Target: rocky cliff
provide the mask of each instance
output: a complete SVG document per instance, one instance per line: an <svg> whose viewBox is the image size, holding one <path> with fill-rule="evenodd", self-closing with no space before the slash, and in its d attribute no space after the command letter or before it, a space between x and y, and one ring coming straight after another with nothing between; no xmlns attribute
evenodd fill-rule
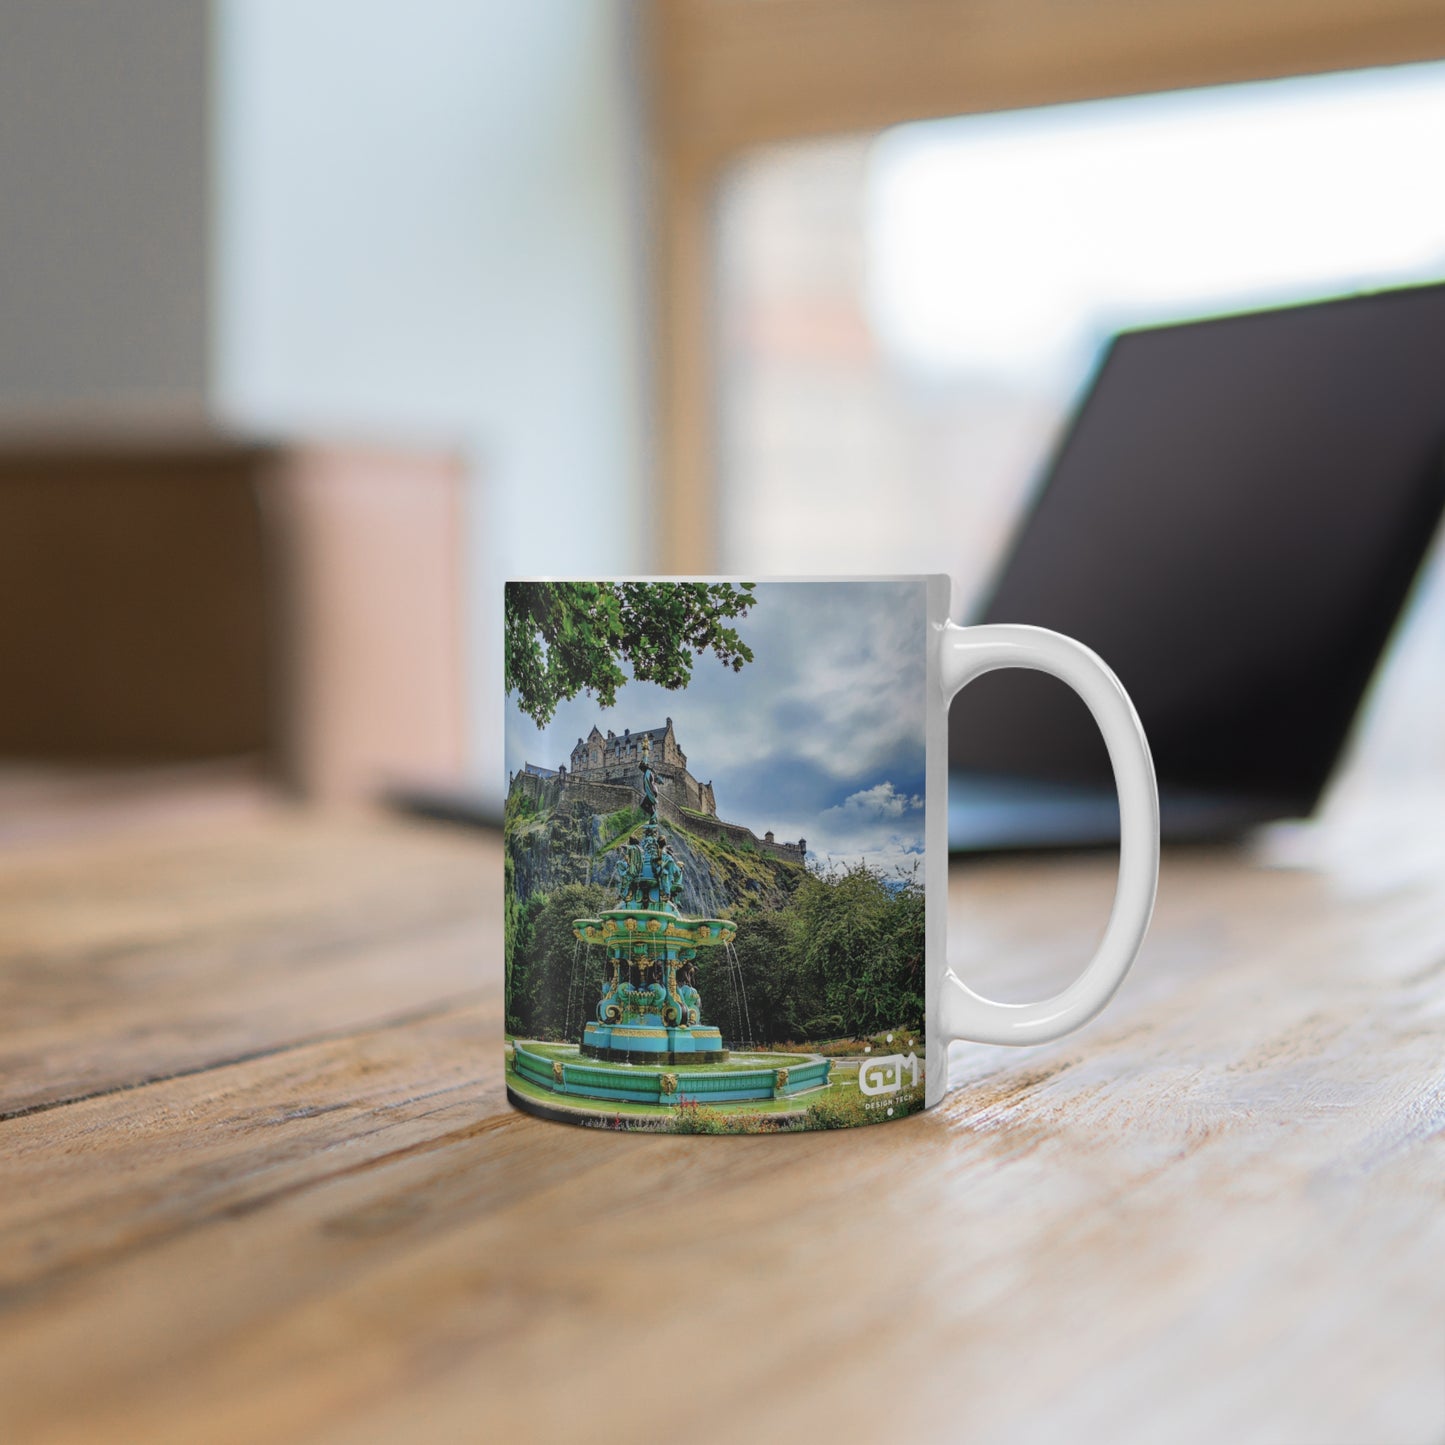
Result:
<svg viewBox="0 0 1445 1445"><path fill-rule="evenodd" d="M512 863L514 886L521 901L538 892L548 893L565 884L613 883L624 844L640 837L644 817L634 808L608 814L600 812L583 799L567 798L553 807L531 810L525 799L510 799L505 822L505 844ZM684 874L680 910L688 916L727 917L742 907L780 907L803 874L802 866L717 839L697 836L678 823L661 825Z"/></svg>

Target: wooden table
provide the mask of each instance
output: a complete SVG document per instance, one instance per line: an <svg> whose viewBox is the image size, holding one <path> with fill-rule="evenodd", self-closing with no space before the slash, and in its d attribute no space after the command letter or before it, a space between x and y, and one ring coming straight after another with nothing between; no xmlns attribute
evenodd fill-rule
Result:
<svg viewBox="0 0 1445 1445"><path fill-rule="evenodd" d="M954 1093L934 1112L875 1129L775 1138L644 1137L577 1130L511 1112L499 1069L499 845L488 837L374 817L331 818L276 811L0 853L0 1440L19 1441L777 1441L1440 1442L1445 1428L1445 829L1422 834L1366 819L1306 839L1308 868L1224 851L1167 855L1159 913L1144 955L1108 1013L1079 1035L1046 1048L957 1048ZM1063 982L1103 925L1113 859L1073 857L970 865L951 884L955 954L985 987L1014 998Z"/></svg>

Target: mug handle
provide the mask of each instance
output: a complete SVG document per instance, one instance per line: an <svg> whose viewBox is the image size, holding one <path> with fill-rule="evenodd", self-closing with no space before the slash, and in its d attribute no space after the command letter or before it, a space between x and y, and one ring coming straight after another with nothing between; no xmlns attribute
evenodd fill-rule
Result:
<svg viewBox="0 0 1445 1445"><path fill-rule="evenodd" d="M1118 883L1109 923L1097 952L1079 977L1058 995L1032 1004L999 1003L977 995L949 967L942 982L939 1022L942 1039L1017 1045L1039 1044L1058 1038L1091 1020L1113 996L1137 955L1149 925L1157 890L1160 840L1157 785L1147 742L1135 709L1116 676L1094 652L1073 639L1045 629L1014 625L959 626L948 621L939 629L940 683L945 707L968 682L994 669L1014 667L1043 671L1069 684L1087 705L1107 745L1119 799L1121 827Z"/></svg>

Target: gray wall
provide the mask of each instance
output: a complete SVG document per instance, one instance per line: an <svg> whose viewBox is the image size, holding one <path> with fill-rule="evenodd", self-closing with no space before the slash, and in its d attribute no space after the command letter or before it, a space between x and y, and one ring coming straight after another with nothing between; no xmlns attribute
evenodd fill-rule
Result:
<svg viewBox="0 0 1445 1445"><path fill-rule="evenodd" d="M508 575L619 573L641 566L641 495L646 472L640 119L635 101L633 7L627 0L217 0L218 164L216 403L226 417L248 426L460 441L473 454L478 481L469 523L472 761L479 785L499 808L506 782L501 747L501 583Z"/></svg>
<svg viewBox="0 0 1445 1445"><path fill-rule="evenodd" d="M204 406L208 352L207 305L209 149L208 94L209 10L196 0L4 0L0 7L0 415L64 414L78 409L198 413Z"/></svg>

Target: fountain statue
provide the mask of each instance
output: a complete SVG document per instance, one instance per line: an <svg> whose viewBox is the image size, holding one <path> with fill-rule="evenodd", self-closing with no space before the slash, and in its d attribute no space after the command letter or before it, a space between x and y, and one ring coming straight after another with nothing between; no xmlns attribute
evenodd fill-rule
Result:
<svg viewBox="0 0 1445 1445"><path fill-rule="evenodd" d="M728 920L683 918L679 906L683 871L658 825L656 779L650 764L649 738L643 736L640 768L645 820L640 839L624 846L617 876L618 904L597 918L573 920L577 939L606 946L606 961L602 995L594 1019L585 1025L580 1051L593 1058L620 1062L662 1064L720 1062L726 1057L719 1028L703 1024L694 963L698 948L728 944L736 934L736 925Z"/></svg>

